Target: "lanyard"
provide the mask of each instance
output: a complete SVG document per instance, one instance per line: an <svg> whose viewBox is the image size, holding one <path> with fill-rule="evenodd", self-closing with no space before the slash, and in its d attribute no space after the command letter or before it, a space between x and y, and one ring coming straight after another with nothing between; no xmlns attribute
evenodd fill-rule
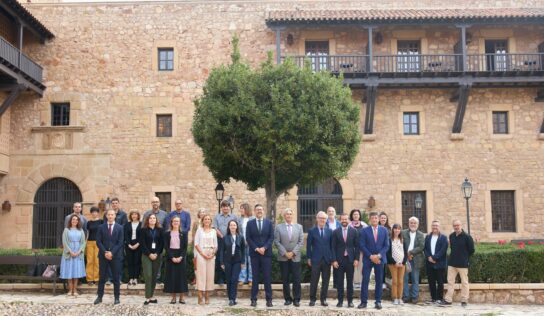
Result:
<svg viewBox="0 0 544 316"><path fill-rule="evenodd" d="M156 231L155 229L151 229L150 233L151 233L152 237L152 241L154 244L155 240L155 235Z"/></svg>

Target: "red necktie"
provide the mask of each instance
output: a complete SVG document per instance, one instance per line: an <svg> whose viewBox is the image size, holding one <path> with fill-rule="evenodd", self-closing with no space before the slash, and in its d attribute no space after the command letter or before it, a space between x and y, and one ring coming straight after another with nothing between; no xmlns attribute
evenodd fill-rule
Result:
<svg viewBox="0 0 544 316"><path fill-rule="evenodd" d="M109 224L109 229L108 227L110 238L112 235L112 224Z"/></svg>
<svg viewBox="0 0 544 316"><path fill-rule="evenodd" d="M347 230L345 227L343 230L343 237L345 244L347 240ZM348 255L347 250L347 243L346 245L346 250L344 252L344 256L347 256Z"/></svg>

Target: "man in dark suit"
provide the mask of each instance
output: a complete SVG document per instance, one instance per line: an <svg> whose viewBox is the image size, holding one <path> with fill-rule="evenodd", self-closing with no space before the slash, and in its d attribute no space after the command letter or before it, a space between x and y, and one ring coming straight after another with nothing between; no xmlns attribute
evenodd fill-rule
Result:
<svg viewBox="0 0 544 316"><path fill-rule="evenodd" d="M336 229L333 233L332 240L332 246L334 259L333 263L333 267L337 272L337 282L336 287L338 300L337 307L342 307L344 295L344 275L346 276L347 282L347 293L348 307L354 307L353 302L353 283L354 269L358 264L359 255L358 238L358 234L357 230L349 225L349 214L341 214L340 219L341 227Z"/></svg>
<svg viewBox="0 0 544 316"><path fill-rule="evenodd" d="M333 259L332 248L332 231L326 226L327 216L326 212L320 211L317 215L317 225L308 231L307 242L307 250L308 264L311 268L310 299L310 306L315 306L318 282L321 274L322 284L320 296L321 306L329 306L326 301L330 276L331 263Z"/></svg>
<svg viewBox="0 0 544 316"><path fill-rule="evenodd" d="M97 233L96 239L96 243L99 250L99 283L97 293L97 297L93 304L98 304L102 302L102 298L104 293L104 288L107 277L107 269L109 268L112 273L114 288L114 304L120 304L120 275L122 270L124 237L123 234L123 226L115 222L116 216L115 210L111 209L106 212L107 223L101 225Z"/></svg>
<svg viewBox="0 0 544 316"><path fill-rule="evenodd" d="M386 254L389 248L389 238L387 229L385 227L378 225L379 217L377 212L370 212L369 217L370 225L362 230L359 237L359 243L360 249L363 253L363 283L361 287L361 304L357 307L361 309L367 307L368 293L368 289L371 271L373 268L375 275L375 309L381 309L382 307L381 303L383 278L385 264L387 263Z"/></svg>
<svg viewBox="0 0 544 316"><path fill-rule="evenodd" d="M440 222L436 220L432 222L432 233L426 236L425 241L424 254L425 252L427 274L431 297L431 300L426 302L430 304L443 304L444 285L445 273L447 265L447 260L446 256L448 245L448 238L440 232Z"/></svg>
<svg viewBox="0 0 544 316"><path fill-rule="evenodd" d="M257 297L261 272L263 277L267 307L272 307L272 294L271 281L272 259L272 246L274 239L274 229L271 221L264 217L264 209L261 204L257 204L254 208L256 218L247 222L246 233L246 238L251 259L253 281L251 291L251 307L257 307Z"/></svg>

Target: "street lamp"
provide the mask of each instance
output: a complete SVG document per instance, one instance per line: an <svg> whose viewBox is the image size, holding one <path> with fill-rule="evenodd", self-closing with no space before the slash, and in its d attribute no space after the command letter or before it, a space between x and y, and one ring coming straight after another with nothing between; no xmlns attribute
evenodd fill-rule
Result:
<svg viewBox="0 0 544 316"><path fill-rule="evenodd" d="M229 198L227 200L229 204L230 210L231 208L231 212L232 214L232 209L233 211L235 201L232 195L229 195Z"/></svg>
<svg viewBox="0 0 544 316"><path fill-rule="evenodd" d="M466 177L464 182L463 182L461 187L463 195L466 200L467 220L467 231L470 236L470 218L469 201L470 197L471 199L472 191L472 185Z"/></svg>
<svg viewBox="0 0 544 316"><path fill-rule="evenodd" d="M423 200L420 194L417 194L414 202L415 206L415 214L418 219L421 219L421 217L420 215L423 202Z"/></svg>
<svg viewBox="0 0 544 316"><path fill-rule="evenodd" d="M221 202L223 199L224 192L224 188L222 184L220 183L219 182L215 188L216 199L218 202L218 213L220 212L220 208Z"/></svg>

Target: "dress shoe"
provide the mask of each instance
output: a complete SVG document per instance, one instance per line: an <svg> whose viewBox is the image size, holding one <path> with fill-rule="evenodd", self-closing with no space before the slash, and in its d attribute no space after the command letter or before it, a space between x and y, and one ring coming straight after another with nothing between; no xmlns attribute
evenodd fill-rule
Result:
<svg viewBox="0 0 544 316"><path fill-rule="evenodd" d="M273 307L272 300L268 300L270 301L267 301L266 306L269 307Z"/></svg>
<svg viewBox="0 0 544 316"><path fill-rule="evenodd" d="M120 302L119 298L115 298L114 301L114 305L116 305L120 304Z"/></svg>
<svg viewBox="0 0 544 316"><path fill-rule="evenodd" d="M321 300L321 304L320 302L321 306L327 307L325 306L328 306L328 303L324 300L322 302Z"/></svg>
<svg viewBox="0 0 544 316"><path fill-rule="evenodd" d="M180 305L181 304L186 304L185 300L181 298L179 300Z"/></svg>
<svg viewBox="0 0 544 316"><path fill-rule="evenodd" d="M358 309L363 309L367 308L367 303L361 303L358 305Z"/></svg>
<svg viewBox="0 0 544 316"><path fill-rule="evenodd" d="M295 307L299 307L300 306L300 302L298 301L294 301L293 304Z"/></svg>
<svg viewBox="0 0 544 316"><path fill-rule="evenodd" d="M145 300L147 301L144 301L143 305L149 305L149 300Z"/></svg>
<svg viewBox="0 0 544 316"><path fill-rule="evenodd" d="M229 300L229 304L227 305L231 306L234 306L234 301L233 300Z"/></svg>
<svg viewBox="0 0 544 316"><path fill-rule="evenodd" d="M336 305L336 307L342 307L343 305L343 303L342 302L338 302Z"/></svg>
<svg viewBox="0 0 544 316"><path fill-rule="evenodd" d="M255 300L251 300L251 302L250 306L252 307L256 307L257 305L257 301Z"/></svg>
<svg viewBox="0 0 544 316"><path fill-rule="evenodd" d="M102 298L101 297L97 297L94 302L95 305L98 304L102 303Z"/></svg>
<svg viewBox="0 0 544 316"><path fill-rule="evenodd" d="M310 301L309 306L315 306L315 301Z"/></svg>
<svg viewBox="0 0 544 316"><path fill-rule="evenodd" d="M467 303L466 302L462 302L461 305L462 307L466 307L467 305Z"/></svg>
<svg viewBox="0 0 544 316"><path fill-rule="evenodd" d="M375 303L375 308L379 310L383 309L382 308L382 307L381 303Z"/></svg>
<svg viewBox="0 0 544 316"><path fill-rule="evenodd" d="M176 304L176 300L174 297L170 302L170 304Z"/></svg>
<svg viewBox="0 0 544 316"><path fill-rule="evenodd" d="M444 300L444 301L441 302L441 305L452 305L452 303L450 302L448 302Z"/></svg>
<svg viewBox="0 0 544 316"><path fill-rule="evenodd" d="M157 299L152 299L154 300L149 300L149 303L157 304L158 303Z"/></svg>
<svg viewBox="0 0 544 316"><path fill-rule="evenodd" d="M348 305L349 308L353 308L354 306L355 305L351 302L349 302Z"/></svg>
<svg viewBox="0 0 544 316"><path fill-rule="evenodd" d="M285 306L288 306L292 304L292 301L290 300L286 300L284 303Z"/></svg>

